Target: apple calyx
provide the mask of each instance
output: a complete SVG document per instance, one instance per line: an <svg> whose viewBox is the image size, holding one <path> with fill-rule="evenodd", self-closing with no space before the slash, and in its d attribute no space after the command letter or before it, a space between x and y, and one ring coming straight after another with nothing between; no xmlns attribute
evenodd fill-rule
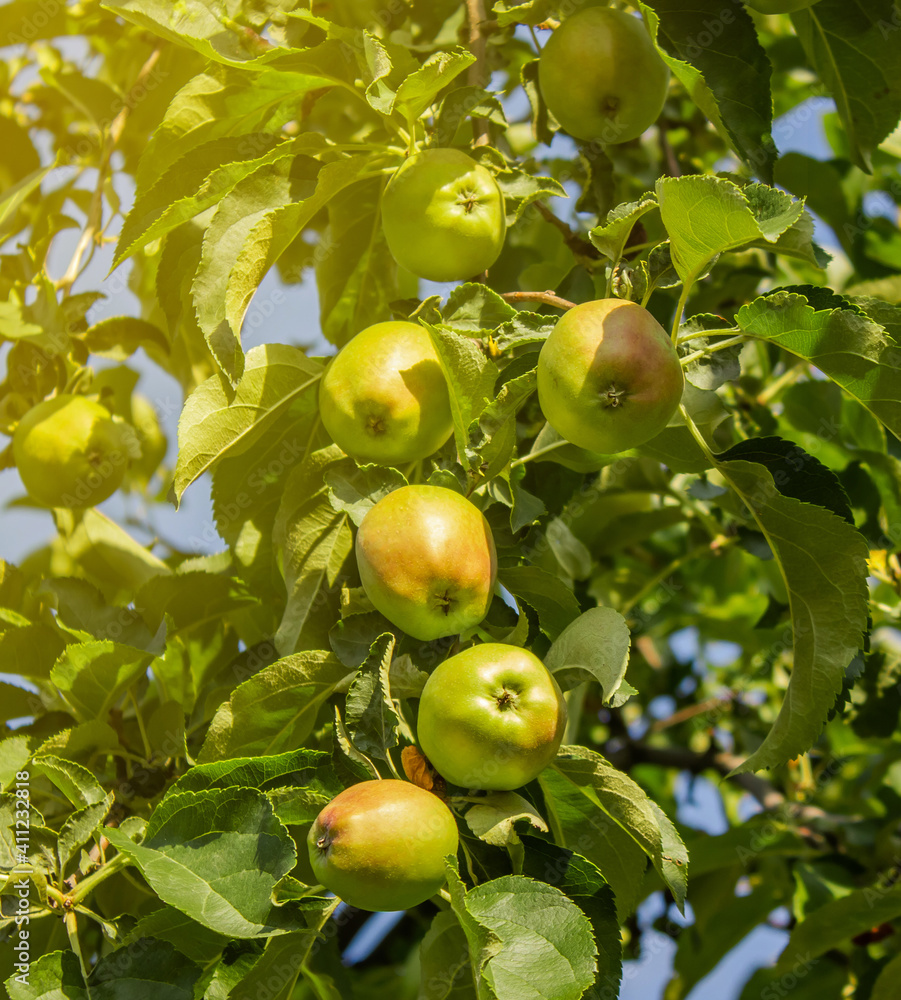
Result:
<svg viewBox="0 0 901 1000"><path fill-rule="evenodd" d="M629 394L625 388L617 388L616 383L611 383L607 390L601 393L602 404L606 407L611 408L615 408L622 405Z"/></svg>

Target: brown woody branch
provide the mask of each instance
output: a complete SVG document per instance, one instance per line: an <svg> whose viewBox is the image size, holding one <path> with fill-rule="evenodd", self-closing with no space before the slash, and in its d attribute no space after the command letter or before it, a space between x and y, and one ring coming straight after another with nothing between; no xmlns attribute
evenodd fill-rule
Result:
<svg viewBox="0 0 901 1000"><path fill-rule="evenodd" d="M483 29L487 16L484 0L466 0L467 17L469 29L469 48L476 60L469 68L468 77L469 85L477 87L485 87L489 78L487 63L487 40ZM490 139L490 127L487 119L473 118L474 146L488 145Z"/></svg>

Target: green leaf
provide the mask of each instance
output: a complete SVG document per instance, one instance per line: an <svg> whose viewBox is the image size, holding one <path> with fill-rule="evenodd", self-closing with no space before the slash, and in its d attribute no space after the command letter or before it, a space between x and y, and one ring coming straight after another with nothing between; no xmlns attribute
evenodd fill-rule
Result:
<svg viewBox="0 0 901 1000"><path fill-rule="evenodd" d="M10 736L0 741L0 790L10 789L16 780L16 774L24 769L32 755L33 739L23 735Z"/></svg>
<svg viewBox="0 0 901 1000"><path fill-rule="evenodd" d="M432 132L435 144L441 146L453 145L458 132L471 118L489 121L503 128L507 128L507 122L501 102L487 91L480 87L472 86L463 86L451 90L441 101L434 118L434 126Z"/></svg>
<svg viewBox="0 0 901 1000"><path fill-rule="evenodd" d="M137 318L122 316L108 318L93 325L80 336L91 353L119 361L127 359L141 347L153 356L154 352L168 355L170 346L168 338L155 324Z"/></svg>
<svg viewBox="0 0 901 1000"><path fill-rule="evenodd" d="M590 230L588 234L592 244L613 263L618 263L622 257L628 239L634 227L643 216L659 206L655 192L647 192L638 201L620 204L609 211L604 222Z"/></svg>
<svg viewBox="0 0 901 1000"><path fill-rule="evenodd" d="M179 421L179 453L175 476L175 496L180 500L186 488L203 473L223 458L245 452L256 442L274 419L302 394L316 385L324 369L320 364L307 358L301 350L285 345L272 344L253 348L246 356L244 372L232 399L221 376L214 376L201 384L187 399Z"/></svg>
<svg viewBox="0 0 901 1000"><path fill-rule="evenodd" d="M484 476L489 479L504 469L512 457L516 444L516 414L535 391L537 384L537 371L534 369L504 383L496 398L487 404L469 430L469 439L466 454L472 468L480 468L485 465Z"/></svg>
<svg viewBox="0 0 901 1000"><path fill-rule="evenodd" d="M209 141L189 151L160 176L154 177L155 182L148 190L139 191L122 227L115 254L114 267L141 249L153 240L165 235L219 202L240 181L258 169L303 150L297 148L295 141L281 141L279 137L268 133L260 133L253 135L227 136Z"/></svg>
<svg viewBox="0 0 901 1000"><path fill-rule="evenodd" d="M313 252L320 306L320 321L323 334L330 342L341 346L363 329L387 318L390 303L401 296L397 267L387 247L380 221L380 199L386 178L376 177L353 185L331 198L327 206L328 228ZM413 295L419 283L408 276L403 284Z"/></svg>
<svg viewBox="0 0 901 1000"><path fill-rule="evenodd" d="M114 796L111 791L102 801L85 807L70 814L62 826L59 833L58 852L60 871L64 876L70 862L79 850L93 835L100 827L113 804Z"/></svg>
<svg viewBox="0 0 901 1000"><path fill-rule="evenodd" d="M455 914L451 910L437 912L422 941L421 949L420 984L419 1000L473 1000L476 996L474 990L467 938Z"/></svg>
<svg viewBox="0 0 901 1000"><path fill-rule="evenodd" d="M901 70L897 58L897 41L893 33L897 28L897 8L891 0L821 0L817 7L798 11L792 15L794 28L813 67L834 98L841 119L853 162L863 170L870 171L872 155L880 143L895 130L901 115Z"/></svg>
<svg viewBox="0 0 901 1000"><path fill-rule="evenodd" d="M11 227L19 208L34 191L38 189L44 178L55 168L55 163L51 165L34 171L4 191L0 201L0 236L6 236Z"/></svg>
<svg viewBox="0 0 901 1000"><path fill-rule="evenodd" d="M777 251L778 240L801 219L805 206L783 192L761 185L752 184L743 188L724 178L694 175L677 178L661 178L655 185L662 218L669 235L673 264L685 284L691 284L703 274L717 255L763 241L773 252Z"/></svg>
<svg viewBox="0 0 901 1000"><path fill-rule="evenodd" d="M229 275L225 301L226 317L236 335L240 332L251 300L260 283L271 267L314 217L337 195L358 180L369 162L367 157L355 156L324 165L319 172L314 192L303 200L277 207L264 215L249 234Z"/></svg>
<svg viewBox="0 0 901 1000"><path fill-rule="evenodd" d="M143 939L151 938L169 943L178 951L193 961L203 965L213 962L229 942L226 938L210 930L171 906L163 906L140 918L122 942L123 950L134 946Z"/></svg>
<svg viewBox="0 0 901 1000"><path fill-rule="evenodd" d="M520 220L529 206L540 199L547 197L568 197L565 188L553 177L539 176L526 169L508 167L496 173L496 180L504 198L507 227L513 226Z"/></svg>
<svg viewBox="0 0 901 1000"><path fill-rule="evenodd" d="M618 995L622 969L622 951L621 936L613 892L598 868L588 860L566 849L531 836L526 836L522 875L549 883L562 891L579 906L591 922L598 949L598 967L593 989L598 997Z"/></svg>
<svg viewBox="0 0 901 1000"><path fill-rule="evenodd" d="M151 654L109 641L93 641L67 646L51 672L51 679L58 688L80 722L95 719L105 720L108 713L136 680L144 675L152 659Z"/></svg>
<svg viewBox="0 0 901 1000"><path fill-rule="evenodd" d="M247 756L267 756L288 751L300 745L310 733L321 705L352 673L330 653L317 651L298 653L284 658L265 668L236 687L228 700L217 710L197 759L200 765L223 759Z"/></svg>
<svg viewBox="0 0 901 1000"><path fill-rule="evenodd" d="M467 892L453 871L449 870L449 884L453 907L469 942L478 994L508 1000L523 996L523 984L528 983L528 996L550 1000L578 1000L595 978L597 967L597 949L589 920L579 908L558 889L522 876L509 876L482 883Z"/></svg>
<svg viewBox="0 0 901 1000"><path fill-rule="evenodd" d="M323 477L329 488L329 502L335 511L346 514L356 526L360 525L366 514L372 507L391 492L408 484L404 475L395 469L374 465L357 466L353 461L348 460L342 464L328 469Z"/></svg>
<svg viewBox="0 0 901 1000"><path fill-rule="evenodd" d="M540 628L553 643L563 632L581 613L578 603L572 591L563 581L538 567L529 566L508 567L500 571L500 581L517 600L526 603L537 612Z"/></svg>
<svg viewBox="0 0 901 1000"><path fill-rule="evenodd" d="M42 580L40 590L41 598L48 599L57 610L57 623L69 630L76 630L96 639L121 641L125 645L155 653L163 652L161 638L152 634L135 609L111 604L98 589L87 581L71 577L59 577Z"/></svg>
<svg viewBox="0 0 901 1000"><path fill-rule="evenodd" d="M78 958L72 950L67 949L37 957L30 965L27 973L21 972L11 976L5 982L11 1000L89 1000L89 995L85 985Z"/></svg>
<svg viewBox="0 0 901 1000"><path fill-rule="evenodd" d="M757 299L739 309L736 320L741 330L751 336L774 343L786 350L809 361L859 401L897 437L901 438L901 350L882 327L837 296L806 286L798 290L779 290Z"/></svg>
<svg viewBox="0 0 901 1000"><path fill-rule="evenodd" d="M34 755L29 768L45 777L62 792L69 801L78 808L95 805L106 801L106 794L92 772L74 762L51 755Z"/></svg>
<svg viewBox="0 0 901 1000"><path fill-rule="evenodd" d="M346 515L336 512L331 505L323 481L325 473L343 454L335 445L313 453L301 466L294 469L288 478L276 518L273 536L281 561L288 599L275 640L277 649L284 653L292 652L301 645L307 648L320 637L318 633L310 634L309 630L318 627L324 640L328 630L327 624L321 621L324 602L331 600L335 611L340 590L339 575L353 547L353 539Z"/></svg>
<svg viewBox="0 0 901 1000"><path fill-rule="evenodd" d="M252 31L231 20L216 7L212 7L204 0L180 0L176 5L166 0L104 0L102 6L137 25L176 44L194 49L207 59L247 69L262 68L269 62L284 58L286 53L294 54L294 50L286 50L275 47Z"/></svg>
<svg viewBox="0 0 901 1000"><path fill-rule="evenodd" d="M389 750L398 745L397 733L399 721L391 695L389 672L396 640L393 634L387 633L380 636L373 644L369 654L351 683L346 700L345 723L350 731L355 747L369 758L375 757L386 761L390 760Z"/></svg>
<svg viewBox="0 0 901 1000"><path fill-rule="evenodd" d="M171 573L170 568L113 521L93 508L79 512L77 519L69 510L54 510L57 527L64 540L67 554L95 579L102 581L106 588L120 587L132 593L154 576Z"/></svg>
<svg viewBox="0 0 901 1000"><path fill-rule="evenodd" d="M455 331L473 334L496 330L501 324L515 320L518 314L516 308L505 300L496 292L484 284L472 282L458 285L452 290L442 311L443 321L441 326L450 328Z"/></svg>
<svg viewBox="0 0 901 1000"><path fill-rule="evenodd" d="M675 0L650 0L637 4L645 16L651 33L664 60L701 109L728 143L751 168L767 182L772 182L773 167L778 153L772 137L773 107L770 85L772 67L749 14L740 6L724 8L717 0L696 0L690 7Z"/></svg>
<svg viewBox="0 0 901 1000"><path fill-rule="evenodd" d="M315 943L322 941L321 934L314 926L304 930L270 938L263 953L248 972L228 993L228 1000L259 1000L264 996L269 1000L290 1000L295 982ZM321 912L334 904L333 900L318 899L315 903ZM312 910L311 917L318 916L317 910Z"/></svg>
<svg viewBox="0 0 901 1000"><path fill-rule="evenodd" d="M470 66L475 62L475 56L461 48L453 51L442 51L433 54L415 71L405 78L398 88L394 102L394 110L402 115L409 121L419 118L432 104L439 93Z"/></svg>
<svg viewBox="0 0 901 1000"><path fill-rule="evenodd" d="M321 165L308 157L292 156L261 168L238 182L219 204L210 224L204 233L201 257L192 287L192 296L199 326L212 353L226 377L233 382L243 374L244 356L241 348L240 327L234 328L227 317L226 298L232 274L248 240L260 221L279 206L293 203L312 186L313 180ZM311 136L310 151L315 153L322 149L321 137Z"/></svg>
<svg viewBox="0 0 901 1000"><path fill-rule="evenodd" d="M505 0L495 0L493 9L498 22L502 26L517 24L538 25L547 20L556 8L553 0L525 0L519 3L510 3Z"/></svg>
<svg viewBox="0 0 901 1000"><path fill-rule="evenodd" d="M788 689L775 723L761 746L737 769L738 773L777 766L807 751L819 736L826 717L842 687L845 670L860 648L867 625L867 543L856 529L827 508L804 502L789 494L782 475L778 486L767 466L743 459L742 445L717 458L717 467L747 506L778 561L788 594L794 639L793 667Z"/></svg>
<svg viewBox="0 0 901 1000"><path fill-rule="evenodd" d="M901 917L901 884L884 886L877 885L852 891L848 895L823 904L795 926L777 965L777 971L784 972L791 969L796 962L814 959L865 931Z"/></svg>
<svg viewBox="0 0 901 1000"><path fill-rule="evenodd" d="M528 822L533 828L542 832L548 832L548 826L533 805L519 794L511 791L490 793L474 802L467 810L465 816L466 823L475 835L489 844L499 847L511 847L521 843L515 828L516 824L521 821Z"/></svg>
<svg viewBox="0 0 901 1000"><path fill-rule="evenodd" d="M330 759L329 754L302 748L277 755L232 758L195 766L179 778L172 787L178 791L195 791L236 786L258 788L262 790L285 785L303 785L308 778L312 778Z"/></svg>
<svg viewBox="0 0 901 1000"><path fill-rule="evenodd" d="M241 581L225 575L196 570L181 572L163 577L157 577L147 582L137 593L136 604L141 608L144 619L153 627L157 627L167 616L179 632L220 620L226 615L255 604L255 600Z"/></svg>
<svg viewBox="0 0 901 1000"><path fill-rule="evenodd" d="M194 792L170 792L152 813L142 844L134 844L121 830L109 829L106 834L116 848L131 857L161 899L209 929L230 938L257 938L296 929L297 920L289 907L274 907L270 896L277 882L292 869L296 861L295 845L275 815L267 797L256 789L231 787Z"/></svg>
<svg viewBox="0 0 901 1000"><path fill-rule="evenodd" d="M0 722L42 714L44 708L43 702L36 692L0 680ZM2 637L0 637L0 649L2 649ZM7 666L5 659L3 666Z"/></svg>
<svg viewBox="0 0 901 1000"><path fill-rule="evenodd" d="M603 702L608 702L622 683L628 664L631 638L628 626L622 616L611 608L593 608L583 613L562 631L544 658L545 666L552 672L564 691L586 680L593 679L600 683Z"/></svg>
<svg viewBox="0 0 901 1000"><path fill-rule="evenodd" d="M601 809L595 798L585 794L578 785L551 767L543 771L539 779L544 795L545 813L557 844L575 850L598 867L614 892L619 919L624 921L634 909L641 894L646 857L642 848L631 835Z"/></svg>
<svg viewBox="0 0 901 1000"><path fill-rule="evenodd" d="M687 884L687 853L672 824L632 779L614 767L600 755L583 746L562 747L552 768L542 774L540 781L549 784L552 790L559 785L554 772L563 778L587 800L624 831L648 856L672 893L679 907L683 910ZM590 857L612 883L603 865L596 857Z"/></svg>
<svg viewBox="0 0 901 1000"><path fill-rule="evenodd" d="M16 628L12 628L0 633L0 661L6 674L14 674L30 679L49 679L52 667L65 648L64 640L57 631L44 624L31 624Z"/></svg>
<svg viewBox="0 0 901 1000"><path fill-rule="evenodd" d="M881 971L870 995L870 1000L893 1000L897 989L897 984L901 975L901 954L894 956Z"/></svg>

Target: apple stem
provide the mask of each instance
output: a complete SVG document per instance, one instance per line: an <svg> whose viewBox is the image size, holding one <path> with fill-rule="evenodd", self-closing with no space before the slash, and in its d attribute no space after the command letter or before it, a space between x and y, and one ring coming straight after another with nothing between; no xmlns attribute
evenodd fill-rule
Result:
<svg viewBox="0 0 901 1000"><path fill-rule="evenodd" d="M564 310L568 310L575 307L575 303L557 296L552 290L542 292L532 291L520 291L503 293L501 297L506 301L513 303L523 301L536 302Z"/></svg>
<svg viewBox="0 0 901 1000"><path fill-rule="evenodd" d="M684 283L677 306L674 319L671 337L673 345L676 345L678 341L678 336L686 306L687 300L691 290L691 285Z"/></svg>
<svg viewBox="0 0 901 1000"><path fill-rule="evenodd" d="M721 350L747 342L747 337L742 334L715 344L707 348L696 351L680 359L682 365L684 366L697 359L715 352Z"/></svg>
<svg viewBox="0 0 901 1000"><path fill-rule="evenodd" d="M532 460L545 454L571 443L562 439L546 447L530 453L523 457L510 463L510 469L523 465Z"/></svg>

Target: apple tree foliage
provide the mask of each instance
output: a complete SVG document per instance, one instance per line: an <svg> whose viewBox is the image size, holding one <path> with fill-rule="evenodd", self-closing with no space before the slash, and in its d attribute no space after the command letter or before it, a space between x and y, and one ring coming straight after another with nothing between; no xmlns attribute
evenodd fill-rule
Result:
<svg viewBox="0 0 901 1000"><path fill-rule="evenodd" d="M684 996L756 927L770 921L788 930L778 965L756 971L741 996L896 998L901 974L901 662L896 624L901 608L901 131L901 11L894 0L824 0L790 14L764 15L733 0L635 0L672 80L659 125L623 146L571 141L548 113L537 87L537 52L556 22L584 4L549 0L13 0L0 6L0 154L1 430L10 435L29 409L63 390L96 397L135 429L142 447L122 487L143 496L146 523L118 524L96 509L54 509L55 539L17 566L0 562L0 783L0 970L10 998L282 998L612 998L649 941L635 907L654 893L675 955L668 1000ZM474 640L523 645L542 658L567 693L571 721L556 762L520 791L452 797L463 843L444 895L411 911L362 970L342 967L338 954L356 920L316 889L302 845L312 818L344 787L377 774L431 781L413 747L418 694L433 666ZM613 295L643 303L674 336L688 377L681 411L657 437L631 453L600 457L567 444L545 424L535 396L537 354L563 306ZM364 598L352 553L355 528L376 500L406 482L437 484L463 493L486 514L498 542L500 594L472 634L422 644L389 624ZM396 317L428 329L449 387L455 435L435 456L402 469L358 465L328 439L317 416L317 388L330 353L368 325ZM424 146L464 148L494 174L507 200L506 247L486 277L424 289L389 256L380 224L380 194L406 155ZM154 537L153 505L175 503L202 476L210 482L217 543L187 552ZM176 449L135 382L149 363L175 378L185 393ZM266 336L274 306L265 288L315 284L320 314L292 316L290 336ZM719 833L702 832L686 803L694 786L714 796ZM129 289L140 304L130 315L95 317L105 294ZM114 244L112 275L92 288L84 268ZM14 943L29 931L30 979L16 979ZM821 116L827 150L816 158L801 149ZM62 233L74 250L68 265L47 265ZM831 230L829 254L816 243L812 212ZM26 800L27 851L14 836ZM670 638L695 637L696 657ZM241 347L249 328L262 346Z"/></svg>

